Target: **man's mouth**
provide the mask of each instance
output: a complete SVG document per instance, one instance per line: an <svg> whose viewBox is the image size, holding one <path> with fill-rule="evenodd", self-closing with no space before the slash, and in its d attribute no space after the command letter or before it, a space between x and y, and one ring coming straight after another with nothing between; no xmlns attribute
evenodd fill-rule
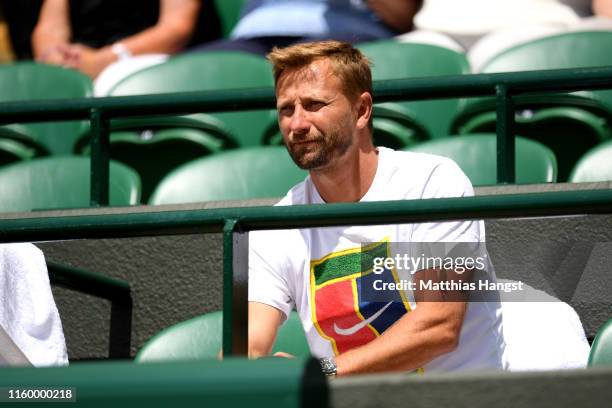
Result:
<svg viewBox="0 0 612 408"><path fill-rule="evenodd" d="M317 143L321 140L317 139L311 139L309 140L303 140L291 142L291 145L307 145L315 143Z"/></svg>

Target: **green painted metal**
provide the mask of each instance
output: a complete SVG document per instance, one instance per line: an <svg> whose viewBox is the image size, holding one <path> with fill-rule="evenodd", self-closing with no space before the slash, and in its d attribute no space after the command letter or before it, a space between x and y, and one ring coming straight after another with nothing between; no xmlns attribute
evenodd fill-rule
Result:
<svg viewBox="0 0 612 408"><path fill-rule="evenodd" d="M80 288L85 293L112 301L126 302L131 296L130 294L131 290L128 282L96 273L56 263L51 261L46 261L50 272L50 279L52 283L70 289Z"/></svg>
<svg viewBox="0 0 612 408"><path fill-rule="evenodd" d="M224 355L231 356L233 353L232 330L232 317L234 312L233 307L233 234L237 223L235 219L226 219L223 229L223 308L225 312L225 317L223 320L223 351Z"/></svg>
<svg viewBox="0 0 612 408"><path fill-rule="evenodd" d="M91 196L91 206L107 206L109 203L109 144L109 120L103 116L103 112L99 109L92 109L90 118L91 124L91 186L90 192Z"/></svg>
<svg viewBox="0 0 612 408"><path fill-rule="evenodd" d="M0 387L22 388L41 388L48 389L69 387L75 390L77 406L100 407L193 407L258 408L282 407L297 408L301 406L306 392L325 392L324 380L316 377L316 372L309 368L313 361L305 359L277 359L252 360L240 359L227 359L223 361L205 360L194 362L174 362L150 364L135 364L131 362L105 362L76 364L66 367L40 368L0 368ZM304 384L306 379L318 379L317 389L308 389ZM48 402L25 404L29 406L48 406ZM320 399L321 405L311 405L326 407L326 400Z"/></svg>
<svg viewBox="0 0 612 408"><path fill-rule="evenodd" d="M249 89L234 89L116 97L92 98L78 98L67 100L7 102L0 103L0 123L10 123L23 121L36 122L53 120L88 119L91 109L99 109L109 118L164 114L186 114L196 112L214 112L256 109L269 109L275 107L274 88L251 88ZM495 87L502 82L514 95L547 91L567 91L612 88L612 66L592 68L565 69L507 73L441 76L433 78L418 78L378 81L374 82L374 97L377 102L430 99L439 99L466 96L490 96L495 94Z"/></svg>
<svg viewBox="0 0 612 408"><path fill-rule="evenodd" d="M52 284L98 297L109 300L111 304L110 331L109 336L109 358L130 358L132 315L132 304L131 289L128 282L96 273L56 263L51 261L46 261L49 272L49 277Z"/></svg>
<svg viewBox="0 0 612 408"><path fill-rule="evenodd" d="M512 97L506 85L501 84L496 87L497 107L497 126L497 181L501 184L514 183L516 178L515 171L515 133L514 118L515 112Z"/></svg>
<svg viewBox="0 0 612 408"><path fill-rule="evenodd" d="M612 190L583 190L522 194L415 200L406 200L364 203L343 203L303 206L271 206L149 212L140 212L117 214L80 215L73 214L14 219L8 218L0 219L0 242L28 242L46 240L85 239L172 235L222 232L227 220L236 220L243 231L271 229L285 229L349 225L367 225L513 217L534 217L607 213L612 212Z"/></svg>
<svg viewBox="0 0 612 408"><path fill-rule="evenodd" d="M244 232L236 219L226 219L223 229L223 307L225 311L223 322L223 354L229 356L246 356L248 349L248 310L246 301L248 293L248 233Z"/></svg>
<svg viewBox="0 0 612 408"><path fill-rule="evenodd" d="M104 119L98 123L103 139L107 139L107 124L105 120L146 115L175 114L187 114L197 112L218 112L261 109L269 109L275 106L274 90L270 88L248 88L133 96L129 97L85 98L68 100L7 102L0 104L0 124L20 122L32 122L70 120L89 118L95 126L95 114ZM567 91L605 89L612 87L612 67L600 67L511 73L446 76L431 78L417 78L397 80L377 81L374 85L374 95L377 102L439 99L452 97L479 96L488 96L496 94L499 85L503 84L507 92L516 95L546 91ZM103 189L92 195L94 203L104 204ZM97 159L92 164L92 174L102 169L94 170Z"/></svg>

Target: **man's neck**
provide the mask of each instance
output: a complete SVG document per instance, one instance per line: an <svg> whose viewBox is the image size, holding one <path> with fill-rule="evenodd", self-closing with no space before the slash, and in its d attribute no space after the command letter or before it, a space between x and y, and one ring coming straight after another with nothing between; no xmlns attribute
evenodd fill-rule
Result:
<svg viewBox="0 0 612 408"><path fill-rule="evenodd" d="M311 178L319 194L324 201L328 203L343 202L356 202L362 199L372 185L377 170L378 162L378 152L368 138L367 142L348 150L346 154L335 162L332 166L319 170L313 170L310 172Z"/></svg>

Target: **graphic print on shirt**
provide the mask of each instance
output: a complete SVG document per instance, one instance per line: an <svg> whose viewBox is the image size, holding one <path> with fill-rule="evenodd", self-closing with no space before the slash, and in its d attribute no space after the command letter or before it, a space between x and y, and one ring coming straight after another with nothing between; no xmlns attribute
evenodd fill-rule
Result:
<svg viewBox="0 0 612 408"><path fill-rule="evenodd" d="M310 299L312 307L312 320L321 337L331 342L335 355L339 354L372 341L403 315L411 310L410 305L403 292L397 291L397 297L385 302L374 302L362 300L360 288L364 281L363 277L372 274L373 257L389 257L390 247L388 240L363 247L359 247L332 253L318 260L312 260L310 264ZM386 269L376 278L388 282L399 282L395 269ZM369 265L369 269L362 272L362 265Z"/></svg>

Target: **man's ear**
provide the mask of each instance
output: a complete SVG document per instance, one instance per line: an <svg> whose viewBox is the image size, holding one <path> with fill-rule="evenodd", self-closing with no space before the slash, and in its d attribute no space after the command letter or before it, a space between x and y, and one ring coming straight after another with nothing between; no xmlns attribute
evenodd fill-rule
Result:
<svg viewBox="0 0 612 408"><path fill-rule="evenodd" d="M363 92L357 99L355 103L357 110L357 122L356 124L357 128L362 129L367 128L372 114L373 100L371 94L368 92Z"/></svg>

